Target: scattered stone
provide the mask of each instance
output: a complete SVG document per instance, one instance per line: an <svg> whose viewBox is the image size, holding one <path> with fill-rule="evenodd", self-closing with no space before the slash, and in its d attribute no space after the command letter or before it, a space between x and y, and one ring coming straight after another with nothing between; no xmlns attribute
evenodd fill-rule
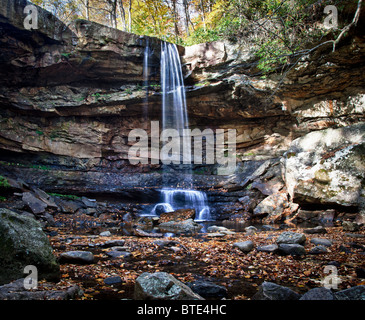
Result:
<svg viewBox="0 0 365 320"><path fill-rule="evenodd" d="M360 285L358 286L352 287L335 293L335 296L337 300L365 300L365 285Z"/></svg>
<svg viewBox="0 0 365 320"><path fill-rule="evenodd" d="M113 277L109 277L105 279L104 278L104 283L108 285L114 285L122 283L122 278L119 276L111 276Z"/></svg>
<svg viewBox="0 0 365 320"><path fill-rule="evenodd" d="M335 300L335 296L330 290L323 287L318 287L320 288L314 288L305 293L299 300Z"/></svg>
<svg viewBox="0 0 365 320"><path fill-rule="evenodd" d="M137 228L135 229L134 230L134 235L140 237L151 237L158 238L163 237L163 234L161 233L156 233L143 231L143 230Z"/></svg>
<svg viewBox="0 0 365 320"><path fill-rule="evenodd" d="M292 232L290 231L286 231L281 234L278 237L276 241L279 244L299 244L303 245L305 243L306 239L305 235L303 234Z"/></svg>
<svg viewBox="0 0 365 320"><path fill-rule="evenodd" d="M250 299L255 300L299 300L301 296L299 294L292 290L286 287L278 285L274 283L265 281L262 284L259 288L258 292Z"/></svg>
<svg viewBox="0 0 365 320"><path fill-rule="evenodd" d="M104 237L108 237L112 235L110 231L106 231L102 232L98 235Z"/></svg>
<svg viewBox="0 0 365 320"><path fill-rule="evenodd" d="M245 230L247 235L253 235L257 233L258 231L258 229L257 228L253 226L248 226L250 227L246 227Z"/></svg>
<svg viewBox="0 0 365 320"><path fill-rule="evenodd" d="M58 280L60 275L59 271L60 269L47 236L43 231L39 222L34 219L24 215L20 215L8 209L0 208L0 285L20 278L24 276L24 267L27 265L33 265L37 266L39 279Z"/></svg>
<svg viewBox="0 0 365 320"><path fill-rule="evenodd" d="M324 246L329 247L332 245L332 241L328 240L329 239L317 238L313 238L309 241L312 243L316 245L320 245Z"/></svg>
<svg viewBox="0 0 365 320"><path fill-rule="evenodd" d="M24 192L22 198L23 202L27 204L27 206L31 209L34 214L37 214L44 213L46 208L47 208L47 204L45 203L41 200L34 196L34 194L30 192Z"/></svg>
<svg viewBox="0 0 365 320"><path fill-rule="evenodd" d="M106 252L106 256L107 255L112 258L119 258L123 257L124 258L128 258L132 256L133 255L129 252L116 250L111 250L113 251Z"/></svg>
<svg viewBox="0 0 365 320"><path fill-rule="evenodd" d="M117 239L115 240L110 240L105 242L100 245L103 248L108 248L116 246L124 246L125 242L125 240L121 239Z"/></svg>
<svg viewBox="0 0 365 320"><path fill-rule="evenodd" d="M174 246L179 243L177 241L169 240L157 240L152 243L156 245L160 248L163 248L167 246Z"/></svg>
<svg viewBox="0 0 365 320"><path fill-rule="evenodd" d="M354 238L365 238L365 235L363 234L349 233L345 233L346 236Z"/></svg>
<svg viewBox="0 0 365 320"><path fill-rule="evenodd" d="M262 230L267 231L277 231L280 229L273 227L275 226L267 225L262 225Z"/></svg>
<svg viewBox="0 0 365 320"><path fill-rule="evenodd" d="M255 249L258 251L271 253L275 253L278 249L278 245L274 244L270 244L268 245L260 246Z"/></svg>
<svg viewBox="0 0 365 320"><path fill-rule="evenodd" d="M357 231L361 228L360 227L357 223L348 221L343 221L342 224L343 231L348 231L352 232Z"/></svg>
<svg viewBox="0 0 365 320"><path fill-rule="evenodd" d="M213 232L215 233L207 233L206 236L209 237L213 237L211 238L217 237L215 238L224 237L226 236L226 234L218 232Z"/></svg>
<svg viewBox="0 0 365 320"><path fill-rule="evenodd" d="M298 256L305 255L306 253L305 248L301 245L294 243L280 243L278 247L278 253L286 255Z"/></svg>
<svg viewBox="0 0 365 320"><path fill-rule="evenodd" d="M322 226L316 226L318 227L304 229L304 231L303 232L307 234L323 234L327 233L327 230Z"/></svg>
<svg viewBox="0 0 365 320"><path fill-rule="evenodd" d="M196 293L200 296L206 299L221 299L227 297L227 289L224 287L213 283L209 281L198 280L193 282L187 283L187 286L192 289L192 291Z"/></svg>
<svg viewBox="0 0 365 320"><path fill-rule="evenodd" d="M233 247L236 247L243 252L246 253L250 252L254 247L254 243L250 240L242 242L237 242L233 244Z"/></svg>
<svg viewBox="0 0 365 320"><path fill-rule="evenodd" d="M74 213L85 206L84 205L81 201L76 201L66 200L55 197L55 201L58 206L60 207L62 212L65 213L69 213L73 214Z"/></svg>
<svg viewBox="0 0 365 320"><path fill-rule="evenodd" d="M64 290L39 290L35 289L29 290L25 289L24 284L24 279L19 279L15 281L1 286L0 287L0 300L69 300L79 298L83 296L83 292L80 287L76 285Z"/></svg>
<svg viewBox="0 0 365 320"><path fill-rule="evenodd" d="M316 246L309 251L309 254L323 254L328 253L328 248L327 250L326 246L320 245L318 245Z"/></svg>
<svg viewBox="0 0 365 320"><path fill-rule="evenodd" d="M61 254L59 259L61 264L62 263L66 263L83 264L90 264L94 262L94 257L92 253L93 252L85 251L69 251Z"/></svg>
<svg viewBox="0 0 365 320"><path fill-rule="evenodd" d="M165 272L147 273L147 272L140 275L136 280L135 285L134 298L137 300L204 300L202 297L195 293L186 285L181 282L171 275Z"/></svg>
<svg viewBox="0 0 365 320"><path fill-rule="evenodd" d="M88 199L88 198L83 196L81 199L81 200L84 204L86 207L91 208L95 208L97 207L97 203L96 200L92 199Z"/></svg>
<svg viewBox="0 0 365 320"><path fill-rule="evenodd" d="M171 221L164 223L159 224L159 228L168 231L166 232L189 233L195 233L202 229L204 227L203 226L197 223L192 219L186 219L188 220L180 221Z"/></svg>

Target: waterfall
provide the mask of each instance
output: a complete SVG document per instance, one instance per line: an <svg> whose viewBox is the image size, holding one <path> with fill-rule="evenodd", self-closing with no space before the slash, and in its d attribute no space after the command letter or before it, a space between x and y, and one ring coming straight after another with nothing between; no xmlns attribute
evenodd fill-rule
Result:
<svg viewBox="0 0 365 320"><path fill-rule="evenodd" d="M203 221L212 220L210 214L210 209L207 203L207 197L205 193L200 191L195 190L175 189L161 189L162 198L162 202L155 205L151 212L152 215L156 216L164 212L170 212L174 211L178 209L195 209L196 215L195 221Z"/></svg>
<svg viewBox="0 0 365 320"><path fill-rule="evenodd" d="M184 143L184 139L191 139L191 137L185 134L184 129L188 129L189 125L188 118L185 91L184 82L179 53L176 45L170 43L162 42L161 49L161 78L162 100L162 129L176 129L181 137L183 137L182 143ZM194 208L196 213L196 221L204 221L211 220L210 209L207 203L207 197L205 193L201 191L186 189L176 189L164 188L161 190L162 198L162 202L155 205L151 212L152 215L158 215L163 212L169 212L185 208L185 209ZM191 167L189 167L189 173L191 177Z"/></svg>

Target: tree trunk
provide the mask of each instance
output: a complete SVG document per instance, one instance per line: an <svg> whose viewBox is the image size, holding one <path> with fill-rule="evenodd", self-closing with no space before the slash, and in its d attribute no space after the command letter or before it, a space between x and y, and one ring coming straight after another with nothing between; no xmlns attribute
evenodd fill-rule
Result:
<svg viewBox="0 0 365 320"><path fill-rule="evenodd" d="M128 13L128 31L131 32L132 30L132 0L129 0Z"/></svg>
<svg viewBox="0 0 365 320"><path fill-rule="evenodd" d="M185 28L186 36L188 37L190 36L189 25L190 18L189 11L189 5L187 0L183 0L184 11L185 15Z"/></svg>
<svg viewBox="0 0 365 320"><path fill-rule="evenodd" d="M127 31L126 17L126 13L123 5L123 1L121 0L118 1L119 6L121 19L122 21L122 25L123 31Z"/></svg>

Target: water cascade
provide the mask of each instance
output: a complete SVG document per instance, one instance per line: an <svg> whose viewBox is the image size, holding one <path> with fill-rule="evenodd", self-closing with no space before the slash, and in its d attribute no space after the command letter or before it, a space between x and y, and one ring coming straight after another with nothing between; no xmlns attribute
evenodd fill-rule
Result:
<svg viewBox="0 0 365 320"><path fill-rule="evenodd" d="M174 44L163 42L161 49L161 78L162 100L162 129L176 129L183 140L192 138L184 133L184 129L188 129L189 125L188 118L185 91L184 82L179 53L176 45ZM210 209L207 203L207 197L204 192L190 189L178 189L162 188L161 193L163 198L161 203L156 204L151 213L153 215L157 215L163 212L170 212L179 209L183 209L194 208L196 212L196 221L203 221L212 220L210 213ZM189 166L189 174L191 177L191 167ZM184 155L178 155L183 158Z"/></svg>

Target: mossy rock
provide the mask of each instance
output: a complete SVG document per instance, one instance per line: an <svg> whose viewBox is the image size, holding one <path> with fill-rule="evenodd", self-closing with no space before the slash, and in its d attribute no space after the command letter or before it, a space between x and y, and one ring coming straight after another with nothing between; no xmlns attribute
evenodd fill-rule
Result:
<svg viewBox="0 0 365 320"><path fill-rule="evenodd" d="M13 281L13 280L25 277L24 268L28 265L33 265L37 267L39 279L55 280L59 280L60 270L59 265L54 255L48 238L42 229L40 224L33 218L18 214L8 209L0 208L0 285Z"/></svg>

